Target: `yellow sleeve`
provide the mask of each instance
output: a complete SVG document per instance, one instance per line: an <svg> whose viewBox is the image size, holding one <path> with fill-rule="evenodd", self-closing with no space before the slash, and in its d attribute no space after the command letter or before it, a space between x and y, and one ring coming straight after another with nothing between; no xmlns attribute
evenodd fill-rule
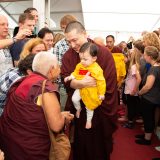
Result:
<svg viewBox="0 0 160 160"><path fill-rule="evenodd" d="M76 66L75 71L74 69L74 73L73 71L72 74L77 80L77 78L79 75L79 71L81 67L81 63L78 63Z"/></svg>
<svg viewBox="0 0 160 160"><path fill-rule="evenodd" d="M92 66L91 72L92 78L93 76L96 80L97 85L98 95L105 95L106 89L106 81L103 74L103 71L100 66L96 63L94 66L93 68Z"/></svg>
<svg viewBox="0 0 160 160"><path fill-rule="evenodd" d="M95 80L97 80L97 83L98 95L105 95L106 89L106 83L105 79L103 75L103 72L98 72L100 73L96 76L99 77Z"/></svg>

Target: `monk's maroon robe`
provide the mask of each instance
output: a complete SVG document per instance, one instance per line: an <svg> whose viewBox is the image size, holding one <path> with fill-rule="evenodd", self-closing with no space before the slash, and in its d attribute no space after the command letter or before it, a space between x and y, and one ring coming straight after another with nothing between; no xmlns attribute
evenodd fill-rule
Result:
<svg viewBox="0 0 160 160"><path fill-rule="evenodd" d="M73 154L74 160L109 160L110 154L112 151L112 135L114 131L115 131L117 127L116 122L117 118L116 114L117 108L117 82L116 71L114 62L113 58L111 54L106 47L99 46L99 51L97 61L103 70L107 88L106 89L105 99L99 107L94 111L94 115L92 121L92 129L85 129L86 119L86 110L84 106L82 106L82 110L80 114L80 118L75 120L75 137L73 146ZM64 55L62 61L62 68L61 73L63 78L70 75L74 70L76 66L80 61L79 54L72 49L69 49ZM75 113L75 109L72 102L71 98L74 91L70 86L70 82L65 83L68 94L68 98L65 109Z"/></svg>
<svg viewBox="0 0 160 160"><path fill-rule="evenodd" d="M9 92L8 97L7 103L4 109L4 112L0 118L0 147L4 151L5 155L5 160L48 160L49 154L50 144L50 140L47 126L43 111L41 107L36 105L36 100L37 96L41 94L42 90L42 83L45 77L39 74L33 74L25 78L23 78L17 82L11 87ZM52 92L56 91L56 89L51 82L47 81L46 85L45 92Z"/></svg>
<svg viewBox="0 0 160 160"><path fill-rule="evenodd" d="M111 53L122 53L122 49L120 47L116 46L114 46L111 51Z"/></svg>

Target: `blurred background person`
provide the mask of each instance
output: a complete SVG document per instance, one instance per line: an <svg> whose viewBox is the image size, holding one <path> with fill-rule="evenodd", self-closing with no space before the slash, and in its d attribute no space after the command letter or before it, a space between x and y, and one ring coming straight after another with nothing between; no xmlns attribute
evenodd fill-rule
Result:
<svg viewBox="0 0 160 160"><path fill-rule="evenodd" d="M47 51L47 49L46 45L43 41L42 39L38 38L34 38L32 39L31 39L25 44L23 49L20 55L20 60L25 58L27 55L32 54L36 54L42 51Z"/></svg>
<svg viewBox="0 0 160 160"><path fill-rule="evenodd" d="M31 36L34 29L35 23L34 17L31 14L25 13L24 13L20 15L19 18L19 31L26 29L29 31L30 31L30 34ZM29 37L26 37L25 39L17 41L13 44L12 45L10 48L10 50L13 60L15 66L17 66L18 61L20 57L20 54L25 44L29 39Z"/></svg>
<svg viewBox="0 0 160 160"><path fill-rule="evenodd" d="M34 8L30 7L32 8L28 8L23 12L26 13L31 14L34 18L35 22L35 26L31 36L29 37L31 38L35 38L38 32L38 26L37 28L38 18L38 12L36 8ZM13 32L13 37L17 35L15 34L17 34L19 30L19 25L17 28L16 26Z"/></svg>
<svg viewBox="0 0 160 160"><path fill-rule="evenodd" d="M105 44L105 40L101 37L96 37L92 40L97 44L103 46L107 46Z"/></svg>
<svg viewBox="0 0 160 160"><path fill-rule="evenodd" d="M47 50L53 52L53 41L54 33L48 28L42 28L38 33L38 37L42 39L45 44L46 44Z"/></svg>
<svg viewBox="0 0 160 160"><path fill-rule="evenodd" d="M26 75L29 75L32 71L32 62L34 58L34 55L32 54L27 55L23 60L21 60L18 64L18 68L11 68L6 71L8 72L6 72L1 76L0 77L0 115L2 114L5 104L7 98L7 94L9 89L12 85L15 82L21 78Z"/></svg>

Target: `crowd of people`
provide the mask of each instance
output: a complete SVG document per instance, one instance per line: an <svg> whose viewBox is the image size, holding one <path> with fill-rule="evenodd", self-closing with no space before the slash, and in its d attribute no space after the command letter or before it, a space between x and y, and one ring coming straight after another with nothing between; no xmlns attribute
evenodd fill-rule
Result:
<svg viewBox="0 0 160 160"><path fill-rule="evenodd" d="M52 131L56 133L63 131L69 136L72 149L70 160L109 160L113 149L113 134L116 130L118 126L117 120L118 118L117 110L122 98L126 106L127 114L126 116L127 120L122 126L129 129L134 128L136 118L141 116L144 124L144 134L139 135L135 135L135 143L142 145L150 145L153 133L158 125L160 125L160 120L158 115L160 102L160 59L159 55L160 47L159 31L146 32L137 40L133 40L129 43L122 41L119 45L115 45L115 39L113 35L106 35L106 43L102 37L96 37L92 40L88 36L84 26L77 18L72 15L66 15L60 19L60 26L63 33L54 34L50 29L46 27L38 29L37 25L38 21L38 11L34 8L28 8L19 17L19 26L14 29L13 37L8 37L9 32L8 27L8 20L4 15L0 15L0 114L0 160L6 159L7 160L48 160L51 142L49 136L48 128L44 113L45 111L48 124ZM42 85L44 80L48 80L45 86L44 94L45 104L42 105Z"/></svg>

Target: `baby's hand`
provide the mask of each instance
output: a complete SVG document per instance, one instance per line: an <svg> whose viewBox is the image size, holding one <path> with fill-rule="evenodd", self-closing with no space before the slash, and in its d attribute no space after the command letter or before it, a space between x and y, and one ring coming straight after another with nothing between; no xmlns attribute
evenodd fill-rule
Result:
<svg viewBox="0 0 160 160"><path fill-rule="evenodd" d="M70 81L70 80L74 79L74 76L72 75L70 76L69 76L65 78L64 77L64 82Z"/></svg>
<svg viewBox="0 0 160 160"><path fill-rule="evenodd" d="M65 78L64 77L64 82L66 82L71 80L71 77L69 76Z"/></svg>
<svg viewBox="0 0 160 160"><path fill-rule="evenodd" d="M103 95L99 95L99 99L102 100L106 99L105 98L105 96Z"/></svg>

